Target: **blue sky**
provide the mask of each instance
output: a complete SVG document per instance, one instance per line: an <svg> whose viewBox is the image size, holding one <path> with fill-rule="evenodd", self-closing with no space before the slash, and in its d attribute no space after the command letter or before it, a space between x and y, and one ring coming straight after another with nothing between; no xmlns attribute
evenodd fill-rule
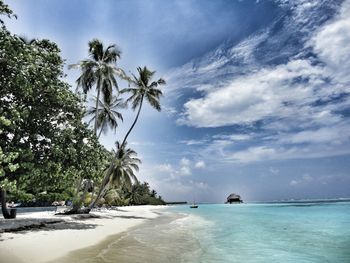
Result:
<svg viewBox="0 0 350 263"><path fill-rule="evenodd" d="M234 192L242 195L244 201L313 198L337 198L350 196L350 96L350 1L324 0L298 0L186 1L155 0L145 1L69 1L20 0L7 2L18 15L18 20L7 21L7 26L13 33L25 35L30 38L48 38L58 43L68 64L75 63L87 56L87 42L96 36L106 44L116 43L123 52L119 65L127 71L135 71L135 67L146 65L157 71L157 77L166 78L168 85L164 88L163 111L159 113L146 106L129 143L139 154L143 161L138 177L142 180L146 180L167 200L196 200L204 202L223 202L229 193ZM111 148L116 138L121 138L132 121L134 113L129 111L124 113L125 121L115 134L107 134L101 140L107 147ZM68 82L73 86L79 72L66 70Z"/></svg>

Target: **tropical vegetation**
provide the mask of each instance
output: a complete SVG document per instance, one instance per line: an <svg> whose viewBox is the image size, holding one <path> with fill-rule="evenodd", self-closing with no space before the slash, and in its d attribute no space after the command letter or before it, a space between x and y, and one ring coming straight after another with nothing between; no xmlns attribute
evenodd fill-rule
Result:
<svg viewBox="0 0 350 263"><path fill-rule="evenodd" d="M47 39L27 41L22 37L11 34L4 25L4 21L0 19L0 82L1 86L0 101L0 196L4 218L13 217L6 207L6 199L28 205L48 205L55 201L71 201L71 206L67 213L89 212L95 205L116 205L163 204L165 203L147 183L140 183L135 175L141 163L136 152L127 146L127 140L139 117L144 100L157 110L161 109L159 100L162 94L157 86L166 84L163 79L152 81L155 72L145 67L137 69L138 75L127 76L123 70L115 65L122 53L114 44L105 47L100 40L94 39L88 43L89 58L69 67L79 69L81 73L77 81L77 93L72 92L70 85L65 82L65 75L63 71L64 60L60 57L60 49L55 43ZM116 142L116 151L109 151L97 140L109 129L115 132L123 117L121 110L125 110L128 104L137 112L133 123L121 142ZM10 8L0 0L0 14L11 18L16 17ZM119 89L117 79L130 86L125 89ZM89 123L84 122L89 115L91 119ZM93 103L89 103L88 97L93 98ZM128 98L123 98L124 94L130 94ZM95 87L96 94L92 94ZM88 125L93 123L92 129Z"/></svg>

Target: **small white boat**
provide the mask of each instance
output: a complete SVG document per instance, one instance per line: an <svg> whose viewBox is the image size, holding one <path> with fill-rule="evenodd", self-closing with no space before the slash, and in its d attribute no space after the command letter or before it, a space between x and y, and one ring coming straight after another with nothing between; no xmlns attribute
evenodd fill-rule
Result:
<svg viewBox="0 0 350 263"><path fill-rule="evenodd" d="M198 206L195 202L195 200L192 205L191 204L190 208L198 208Z"/></svg>

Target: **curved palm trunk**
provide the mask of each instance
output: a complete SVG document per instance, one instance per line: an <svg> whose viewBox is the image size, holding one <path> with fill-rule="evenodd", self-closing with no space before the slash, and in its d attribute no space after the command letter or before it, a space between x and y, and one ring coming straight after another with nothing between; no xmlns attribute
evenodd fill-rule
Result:
<svg viewBox="0 0 350 263"><path fill-rule="evenodd" d="M101 89L101 82L99 77L97 84L97 91L96 104L95 108L96 110L95 117L94 132L96 136L97 134L97 129L98 115L98 111L99 101Z"/></svg>
<svg viewBox="0 0 350 263"><path fill-rule="evenodd" d="M144 95L143 97L142 95L140 105L135 119L133 123L125 136L122 143L120 147L121 148L123 147L128 137L135 125L139 117L143 102Z"/></svg>
<svg viewBox="0 0 350 263"><path fill-rule="evenodd" d="M100 199L104 192L107 186L110 179L110 175L112 174L113 166L114 163L116 158L116 155L114 155L111 161L109 168L106 170L104 178L101 184L101 186L98 193L97 193L96 197L91 203L88 208L89 211L93 208L99 199Z"/></svg>
<svg viewBox="0 0 350 263"><path fill-rule="evenodd" d="M100 130L97 138L99 139L102 133L104 124L103 122L101 129Z"/></svg>
<svg viewBox="0 0 350 263"><path fill-rule="evenodd" d="M120 150L119 149L113 157L110 165L107 171L102 183L99 191L96 197L92 203L88 206L89 211L94 207L96 203L101 197L107 188L108 182L110 181L110 177L112 173L112 171L113 165L118 155ZM139 117L143 102L143 98L145 98L142 96L139 108L135 119L130 128L126 134L124 138L120 147L120 149L123 147L128 137L135 125Z"/></svg>

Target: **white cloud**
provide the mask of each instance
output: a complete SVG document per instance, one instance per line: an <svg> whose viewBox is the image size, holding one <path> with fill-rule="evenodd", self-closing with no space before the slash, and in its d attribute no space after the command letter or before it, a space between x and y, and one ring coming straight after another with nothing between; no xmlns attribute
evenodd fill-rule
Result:
<svg viewBox="0 0 350 263"><path fill-rule="evenodd" d="M193 140L182 140L179 142L187 145L202 145L208 143L208 140L197 140L191 139Z"/></svg>
<svg viewBox="0 0 350 263"><path fill-rule="evenodd" d="M187 65L178 72L186 73L182 80L186 85L180 86L201 91L201 96L189 99L184 105L183 111L177 120L178 124L196 127L212 128L235 125L241 127L254 127L259 122L259 130L253 133L233 134L218 134L211 137L206 146L202 146L202 157L232 162L246 163L265 160L311 158L350 154L350 119L341 113L350 108L350 45L350 0L343 2L340 13L321 27L309 14L320 14L327 8L338 9L338 4L326 3L322 1L312 1L300 0L293 2L280 0L279 3L292 9L294 22L288 21L287 29L297 23L309 39L298 55L290 57L289 61L283 64L271 66L257 64L252 55L254 50L266 37L263 33L245 41L226 52L219 48L207 55L197 64ZM241 71L237 71L235 64L237 57L242 57L244 62ZM304 52L309 52L310 47L317 56L306 58ZM233 66L227 65L228 61L232 61ZM217 78L224 75L229 77Z"/></svg>
<svg viewBox="0 0 350 263"><path fill-rule="evenodd" d="M191 169L187 166L182 166L180 169L180 175L187 176L191 175L192 174Z"/></svg>
<svg viewBox="0 0 350 263"><path fill-rule="evenodd" d="M300 179L294 179L290 181L290 185L293 186L299 185L302 184L306 184L311 182L314 181L314 178L308 174L304 174Z"/></svg>
<svg viewBox="0 0 350 263"><path fill-rule="evenodd" d="M339 144L348 141L350 138L350 125L338 125L335 127L323 127L319 129L313 130L308 130L299 132L282 137L280 140L283 143L291 143L295 144L302 143L324 143Z"/></svg>
<svg viewBox="0 0 350 263"><path fill-rule="evenodd" d="M248 140L252 138L252 136L248 134L234 134L226 135L222 134L218 134L213 136L214 139L228 140L231 141L243 141Z"/></svg>
<svg viewBox="0 0 350 263"><path fill-rule="evenodd" d="M183 166L189 166L191 164L190 160L184 157L180 160L180 165Z"/></svg>
<svg viewBox="0 0 350 263"><path fill-rule="evenodd" d="M160 172L164 172L170 174L175 172L175 171L171 164L161 164L157 166L157 167Z"/></svg>
<svg viewBox="0 0 350 263"><path fill-rule="evenodd" d="M205 162L201 160L201 161L196 162L195 164L195 168L201 169L206 167L206 166Z"/></svg>
<svg viewBox="0 0 350 263"><path fill-rule="evenodd" d="M277 153L276 149L265 146L260 146L256 147L251 147L245 150L241 151L235 152L225 157L233 161L242 162L242 163L258 161L263 160L270 160L276 158L277 154Z"/></svg>
<svg viewBox="0 0 350 263"><path fill-rule="evenodd" d="M322 60L326 63L328 68L334 75L343 80L349 81L350 79L349 75L350 61L350 1L345 1L342 6L340 13L335 19L319 30L312 40L310 44L313 46L315 51Z"/></svg>
<svg viewBox="0 0 350 263"><path fill-rule="evenodd" d="M288 147L284 145L274 144L272 143L271 145L253 146L249 147L246 149L238 151L226 151L222 150L220 158L225 161L241 163L246 163L262 161L278 160L297 159L303 159L318 158L336 156L341 155L350 154L349 144L342 144L334 146L327 144L308 144L299 146L293 145Z"/></svg>
<svg viewBox="0 0 350 263"><path fill-rule="evenodd" d="M184 157L180 160L179 165L180 166L175 167L172 165L168 163L161 164L156 166L158 172L166 173L168 176L168 180L172 180L176 178L177 177L185 176L189 176L192 175L191 166L191 161L188 159Z"/></svg>
<svg viewBox="0 0 350 263"><path fill-rule="evenodd" d="M298 183L299 182L295 180L291 180L290 185L293 186L297 185Z"/></svg>
<svg viewBox="0 0 350 263"><path fill-rule="evenodd" d="M190 100L184 104L185 111L183 117L178 120L178 123L196 127L217 127L238 124L247 124L267 118L276 117L290 117L295 109L302 107L303 105L312 103L325 96L333 94L329 89L324 90L320 87L324 82L324 71L322 67L312 65L310 61L301 59L293 60L286 64L277 66L273 68L266 68L245 76L239 77L224 87L213 91L209 91L204 97ZM305 84L295 81L299 79L305 79Z"/></svg>

